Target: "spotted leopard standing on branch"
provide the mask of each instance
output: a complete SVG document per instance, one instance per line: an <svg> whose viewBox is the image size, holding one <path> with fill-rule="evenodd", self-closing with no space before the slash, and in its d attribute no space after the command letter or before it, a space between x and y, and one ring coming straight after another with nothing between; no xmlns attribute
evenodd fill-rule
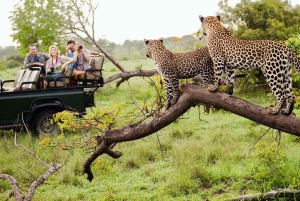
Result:
<svg viewBox="0 0 300 201"><path fill-rule="evenodd" d="M208 48L205 46L194 50L189 52L181 53L173 53L169 50L165 48L163 44L163 40L162 38L158 40L149 40L145 39L146 47L146 56L154 60L158 71L164 79L167 101L166 109L167 109L172 105L176 103L180 95L179 86L179 79L191 78L197 75L200 75L204 85L213 84L214 80L213 63L209 55ZM240 77L244 77L248 74L240 74L234 75L234 70L228 71L226 76L233 78ZM231 94L233 93L233 86L230 86L228 93Z"/></svg>
<svg viewBox="0 0 300 201"><path fill-rule="evenodd" d="M242 69L261 68L271 89L277 100L275 106L271 106L267 108L268 113L272 114L276 114L280 112L289 116L292 112L295 98L292 91L291 68L293 65L300 73L300 63L292 49L281 43L270 40L258 40L250 41L234 38L230 32L224 28L220 22L220 16L214 17L212 16L206 17L198 16L202 24L202 33L207 36L207 43L210 55L213 61L215 70L215 81L213 85L209 86L209 91L216 91L218 88L220 78L223 70L238 69ZM233 84L233 78L227 81ZM282 108L284 104L286 107Z"/></svg>
<svg viewBox="0 0 300 201"><path fill-rule="evenodd" d="M163 43L163 39L161 38L158 40L149 40L145 39L146 46L145 50L146 52L146 56L154 60L158 71L164 79L167 101L166 110L172 105L176 103L180 95L179 86L179 79L191 78L199 74L201 75L204 85L212 84L214 80L213 64L211 59L209 55L207 47L199 48L189 52L181 53L173 53L169 50L164 47Z"/></svg>

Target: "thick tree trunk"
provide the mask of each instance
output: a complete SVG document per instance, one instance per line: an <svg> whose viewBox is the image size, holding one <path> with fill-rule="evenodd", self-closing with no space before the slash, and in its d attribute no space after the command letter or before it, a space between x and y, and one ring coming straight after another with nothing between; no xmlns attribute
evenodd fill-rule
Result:
<svg viewBox="0 0 300 201"><path fill-rule="evenodd" d="M115 158L119 158L122 154L119 152L113 152L110 147L110 145L120 142L136 140L147 136L167 126L183 114L191 107L195 105L195 103L199 102L212 105L218 108L221 108L264 125L296 136L300 136L300 119L290 116L286 116L282 114L272 115L268 114L266 109L225 93L217 92L211 92L202 86L182 84L181 88L183 92L177 103L169 108L168 110L157 116L149 122L135 126L126 126L117 130L110 130L103 134L98 148L86 161L84 165L84 173L87 173L90 181L93 179L93 175L90 166L97 157L105 153Z"/></svg>

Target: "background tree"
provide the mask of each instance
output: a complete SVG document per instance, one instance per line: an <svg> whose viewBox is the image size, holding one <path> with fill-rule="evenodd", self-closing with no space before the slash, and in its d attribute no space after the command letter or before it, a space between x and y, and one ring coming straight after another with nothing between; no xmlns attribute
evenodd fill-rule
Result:
<svg viewBox="0 0 300 201"><path fill-rule="evenodd" d="M48 47L53 44L58 44L62 38L59 37L63 36L66 31L61 14L60 6L61 0L22 0L14 5L12 13L10 17L12 24L13 35L12 33L13 40L20 44L19 49L23 57L28 52L28 48L30 44L36 44L40 51L48 52Z"/></svg>
<svg viewBox="0 0 300 201"><path fill-rule="evenodd" d="M256 1L246 0L241 0L241 2L232 7L228 5L228 0L223 0L219 2L221 18L222 22L227 25L230 30L232 31L234 36L243 39L249 39L253 40L258 39L284 40L300 31L300 17L300 5L292 6L290 1L284 0L260 0Z"/></svg>
<svg viewBox="0 0 300 201"><path fill-rule="evenodd" d="M6 47L0 47L0 59L4 59L10 55L20 55L20 53L16 47L14 46L8 46Z"/></svg>

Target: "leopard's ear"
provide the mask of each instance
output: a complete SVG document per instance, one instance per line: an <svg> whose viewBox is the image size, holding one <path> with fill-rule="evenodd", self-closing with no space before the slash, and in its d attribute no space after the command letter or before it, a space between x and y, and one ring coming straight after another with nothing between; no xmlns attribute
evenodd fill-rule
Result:
<svg viewBox="0 0 300 201"><path fill-rule="evenodd" d="M163 42L163 38L161 38L163 37L159 38L159 40L162 44Z"/></svg>
<svg viewBox="0 0 300 201"><path fill-rule="evenodd" d="M199 18L202 23L204 21L204 17L201 15L199 15Z"/></svg>
<svg viewBox="0 0 300 201"><path fill-rule="evenodd" d="M148 39L144 39L145 44L148 45L149 41Z"/></svg>
<svg viewBox="0 0 300 201"><path fill-rule="evenodd" d="M220 14L217 14L216 16L220 22L221 17Z"/></svg>

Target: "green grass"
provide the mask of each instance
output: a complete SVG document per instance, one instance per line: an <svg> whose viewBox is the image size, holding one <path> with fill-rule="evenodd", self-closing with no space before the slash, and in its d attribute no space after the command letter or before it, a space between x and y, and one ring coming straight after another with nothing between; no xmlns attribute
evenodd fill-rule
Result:
<svg viewBox="0 0 300 201"><path fill-rule="evenodd" d="M200 110L196 107L191 108L182 118L163 129L145 138L139 140L117 144L114 150L122 151L123 155L120 159L113 159L106 155L99 157L93 165L94 179L91 183L86 180L86 175L82 176L82 165L89 154L85 150L77 149L70 151L62 151L55 147L43 147L39 144L43 139L34 139L25 134L18 135L18 141L37 153L46 163L61 162L64 166L47 180L50 184L45 184L36 189L34 199L38 201L49 200L55 201L78 200L87 201L124 200L173 200L177 201L186 200L226 200L244 194L270 191L274 187L280 188L291 187L300 189L300 161L299 157L300 145L299 138L283 133L281 137L280 144L277 148L276 131L270 131L256 144L257 140L265 133L268 128L244 118L223 110L218 110L207 114L203 113L203 106L200 106ZM13 131L0 131L0 173L6 173L15 176L20 186L25 190L35 178L40 176L47 168L43 167L34 158L19 147L13 147ZM108 84L97 92L95 99L99 108L112 105L117 101L125 105L128 112L135 108L131 97L134 93L138 104L142 104L153 97L153 89L149 86L147 79L136 77L124 83L116 90L115 82ZM275 100L265 92L237 93L235 95L262 106L267 106ZM146 60L133 62L128 61L122 65L134 68L140 64L147 69L154 68L154 64ZM0 200L5 200L10 192L9 182L1 180L0 185ZM112 69L116 68L105 63L104 76L118 72ZM71 142L74 137L74 134L66 134L65 142ZM300 116L300 109L294 109L295 115ZM56 137L52 137L51 142L61 141ZM121 123L126 124L127 118L123 117Z"/></svg>

